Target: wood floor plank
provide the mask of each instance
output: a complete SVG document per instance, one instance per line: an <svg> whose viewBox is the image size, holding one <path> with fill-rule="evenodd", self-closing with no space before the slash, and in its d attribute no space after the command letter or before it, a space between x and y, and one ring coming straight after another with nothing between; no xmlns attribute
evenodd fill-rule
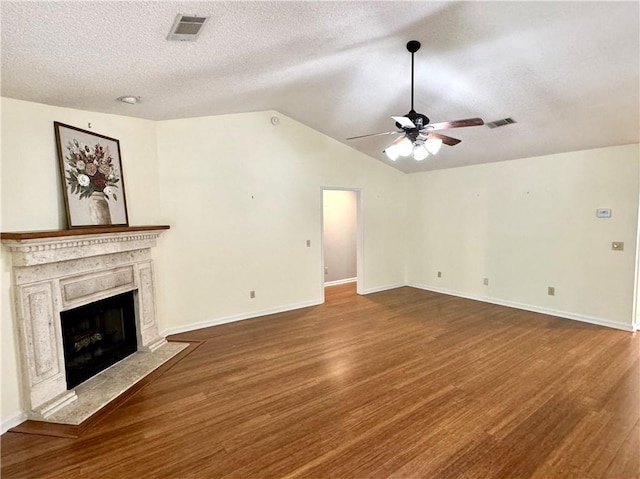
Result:
<svg viewBox="0 0 640 479"><path fill-rule="evenodd" d="M640 344L639 335L406 287L365 296L356 296L354 284L328 287L323 305L218 326L176 335L174 339L200 341L198 348L148 384L77 439L56 438L10 432L1 436L1 477L6 478L315 478L409 478L636 479L640 474Z"/></svg>
<svg viewBox="0 0 640 479"><path fill-rule="evenodd" d="M640 419L626 438L614 459L602 476L604 479L627 478L640 477L638 473L640 470L640 459L638 451L640 451Z"/></svg>

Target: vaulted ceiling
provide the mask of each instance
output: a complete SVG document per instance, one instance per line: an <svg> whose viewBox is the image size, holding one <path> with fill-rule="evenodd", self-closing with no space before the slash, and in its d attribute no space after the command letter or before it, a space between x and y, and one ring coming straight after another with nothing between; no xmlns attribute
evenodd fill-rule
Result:
<svg viewBox="0 0 640 479"><path fill-rule="evenodd" d="M53 105L158 120L274 109L358 150L407 173L639 142L640 118L640 2L626 2L393 2L321 1L197 2L151 1L15 2L2 0L2 96ZM471 127L442 132L463 141L421 162L401 158L392 164L381 152L391 139L385 136L346 141L346 137L394 130L391 115L405 115L410 107L410 56L404 45L413 38L423 43L415 58L415 108L435 122L481 116L486 122L512 116L517 123L499 128ZM165 38L178 13L211 16L197 42L170 42ZM141 96L141 102L133 106L115 100L123 95Z"/></svg>

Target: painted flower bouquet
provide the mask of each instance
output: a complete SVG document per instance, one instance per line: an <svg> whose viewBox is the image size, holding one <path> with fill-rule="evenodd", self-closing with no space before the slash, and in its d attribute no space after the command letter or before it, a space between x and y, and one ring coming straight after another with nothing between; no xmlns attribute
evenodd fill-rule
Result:
<svg viewBox="0 0 640 479"><path fill-rule="evenodd" d="M78 194L80 199L89 198L94 192L102 192L108 200L110 196L117 201L116 190L120 180L117 176L113 163L113 158L108 146L104 148L99 142L92 147L74 140L67 143L67 154L65 158L67 165L66 171L68 175L66 179L71 193Z"/></svg>

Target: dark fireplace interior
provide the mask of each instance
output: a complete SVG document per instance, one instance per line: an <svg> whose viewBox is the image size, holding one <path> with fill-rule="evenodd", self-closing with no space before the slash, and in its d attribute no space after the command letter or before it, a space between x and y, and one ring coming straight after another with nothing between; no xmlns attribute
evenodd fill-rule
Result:
<svg viewBox="0 0 640 479"><path fill-rule="evenodd" d="M134 306L134 292L128 292L76 308L61 313L63 341L67 384L67 388L71 389L124 358L137 351L136 324Z"/></svg>

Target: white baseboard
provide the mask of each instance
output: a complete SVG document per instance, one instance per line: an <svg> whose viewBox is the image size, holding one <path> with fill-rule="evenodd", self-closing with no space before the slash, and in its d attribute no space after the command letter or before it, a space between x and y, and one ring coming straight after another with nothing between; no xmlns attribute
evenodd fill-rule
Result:
<svg viewBox="0 0 640 479"><path fill-rule="evenodd" d="M630 325L613 322L602 318L592 317L575 313L550 309L541 307L494 298L474 295L452 290L409 282L407 285L415 288L459 297L523 310L564 318L612 328L631 332L635 331L634 327Z"/></svg>
<svg viewBox="0 0 640 479"><path fill-rule="evenodd" d="M256 311L212 319L177 327L169 328L161 332L161 336L166 337L170 335L192 331L218 325L269 315L318 305L323 303L323 299L317 299L311 301L287 305L282 307L265 310Z"/></svg>
<svg viewBox="0 0 640 479"><path fill-rule="evenodd" d="M325 282L324 285L325 287L330 286L340 285L343 284L352 283L357 281L356 277L352 278L350 278Z"/></svg>
<svg viewBox="0 0 640 479"><path fill-rule="evenodd" d="M369 288L363 291L362 294L369 294L395 289L406 286L408 285L405 283L398 283L396 284L389 285L373 288Z"/></svg>
<svg viewBox="0 0 640 479"><path fill-rule="evenodd" d="M27 420L27 416L24 412L20 412L13 417L3 421L0 425L0 434L4 434L10 429L17 426L26 420Z"/></svg>
<svg viewBox="0 0 640 479"><path fill-rule="evenodd" d="M311 301L283 306L283 307L245 313L212 319L186 325L169 328L161 332L161 336L166 337L170 335L188 332L218 325L255 318L259 317L303 308L323 304L323 299L317 299ZM407 286L404 282L380 287L367 289L362 294L369 294L398 288L400 287ZM346 280L339 280L345 282L357 281L357 278ZM343 283L334 282L330 284L325 282L325 286Z"/></svg>

